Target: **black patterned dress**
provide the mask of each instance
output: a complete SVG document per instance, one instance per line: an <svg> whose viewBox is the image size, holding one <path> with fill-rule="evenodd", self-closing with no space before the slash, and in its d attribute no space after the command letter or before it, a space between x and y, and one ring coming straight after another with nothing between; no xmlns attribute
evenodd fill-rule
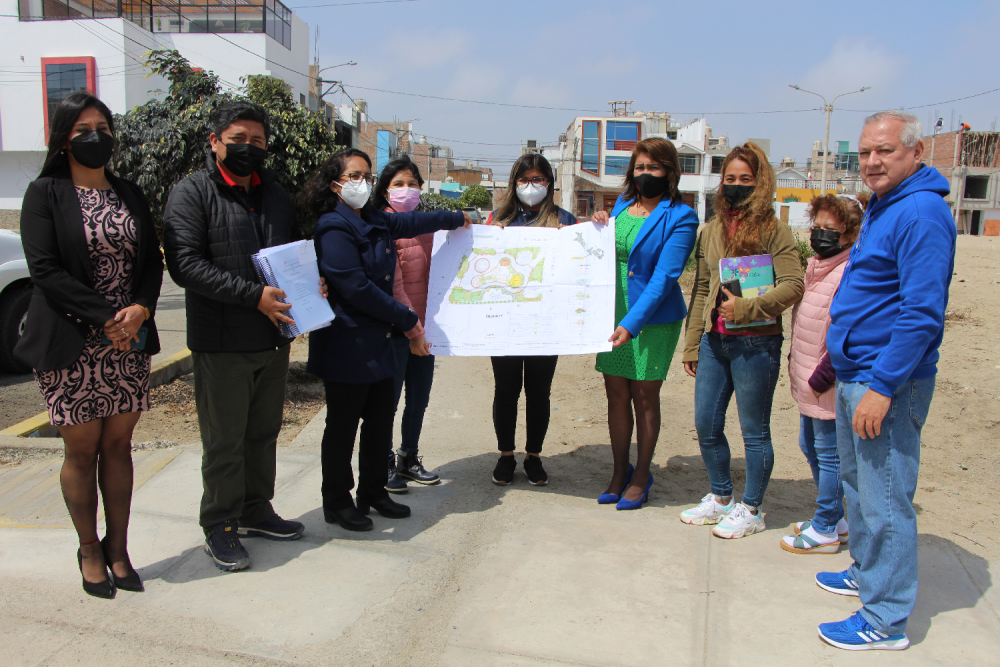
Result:
<svg viewBox="0 0 1000 667"><path fill-rule="evenodd" d="M140 350L117 351L109 345L102 344L103 327L93 327L79 359L68 368L55 371L35 372L35 377L47 406L50 423L54 425L77 425L112 415L149 410L150 355ZM133 278L138 241L135 222L125 205L113 190L86 189L77 187L76 191L80 201L95 288L116 310L132 305Z"/></svg>

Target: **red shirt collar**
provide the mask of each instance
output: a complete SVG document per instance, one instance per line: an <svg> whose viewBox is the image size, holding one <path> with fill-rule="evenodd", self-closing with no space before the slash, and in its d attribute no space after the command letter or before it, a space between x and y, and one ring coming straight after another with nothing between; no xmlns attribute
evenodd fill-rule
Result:
<svg viewBox="0 0 1000 667"><path fill-rule="evenodd" d="M238 184L233 181L226 172L225 170L220 167L219 172L224 180L229 186L234 187L239 187ZM257 187L262 183L256 172L253 172L251 176L251 187Z"/></svg>

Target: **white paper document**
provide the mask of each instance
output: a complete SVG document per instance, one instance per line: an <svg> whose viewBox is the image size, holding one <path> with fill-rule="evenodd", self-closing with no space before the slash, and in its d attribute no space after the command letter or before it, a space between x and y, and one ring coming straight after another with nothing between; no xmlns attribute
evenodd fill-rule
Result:
<svg viewBox="0 0 1000 667"><path fill-rule="evenodd" d="M615 261L614 222L608 225L582 223L561 229L480 225L435 233L430 272L425 335L434 355L486 356L582 354L611 350L608 340L614 330L615 287Z"/></svg>
<svg viewBox="0 0 1000 667"><path fill-rule="evenodd" d="M306 240L267 248L252 257L258 272L267 284L280 288L288 296L284 301L291 304L291 308L287 313L295 322L294 326L282 324L282 331L288 338L329 326L335 316L327 300L319 294L319 273L314 241Z"/></svg>

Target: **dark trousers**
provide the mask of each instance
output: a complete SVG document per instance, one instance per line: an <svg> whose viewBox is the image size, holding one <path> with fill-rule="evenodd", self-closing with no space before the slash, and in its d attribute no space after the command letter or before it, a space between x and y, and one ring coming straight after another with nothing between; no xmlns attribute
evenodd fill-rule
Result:
<svg viewBox="0 0 1000 667"><path fill-rule="evenodd" d="M276 442L281 429L289 358L289 345L275 350L251 353L192 353L194 372L196 405L203 446L202 472L203 490L200 512L200 524L204 529L226 521L238 520L242 525L253 525L269 518L275 513L270 503L274 495L276 467Z"/></svg>
<svg viewBox="0 0 1000 667"><path fill-rule="evenodd" d="M435 356L421 356L412 354L409 349L409 340L404 337L394 337L393 342L397 372L394 385L396 410L405 385L406 392L401 424L401 449L408 454L417 452L425 412L428 405L433 381ZM391 446L389 456L392 457Z"/></svg>
<svg viewBox="0 0 1000 667"><path fill-rule="evenodd" d="M354 505L350 492L355 487L351 460L359 423L362 422L359 446L359 479L357 497L369 501L389 496L384 487L388 479L386 461L386 453L391 447L395 406L394 397L394 377L371 383L356 383L325 382L327 408L326 425L321 446L323 507L329 510L340 510Z"/></svg>
<svg viewBox="0 0 1000 667"><path fill-rule="evenodd" d="M526 426L526 453L540 454L547 430L550 416L550 391L558 356L506 356L491 358L495 380L495 393L493 407L493 419L500 452L512 452L515 448L515 437L518 401L523 387L525 396Z"/></svg>

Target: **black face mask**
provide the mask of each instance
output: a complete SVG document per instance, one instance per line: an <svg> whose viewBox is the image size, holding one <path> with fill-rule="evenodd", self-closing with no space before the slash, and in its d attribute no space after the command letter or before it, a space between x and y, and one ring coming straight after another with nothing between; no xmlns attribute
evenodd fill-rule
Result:
<svg viewBox="0 0 1000 667"><path fill-rule="evenodd" d="M818 257L826 259L839 253L842 249L840 244L841 232L820 228L812 228L811 234L810 245Z"/></svg>
<svg viewBox="0 0 1000 667"><path fill-rule="evenodd" d="M94 169L103 168L111 159L114 149L114 138L102 131L91 130L78 135L69 141L71 154L79 164L87 168Z"/></svg>
<svg viewBox="0 0 1000 667"><path fill-rule="evenodd" d="M754 190L755 186L751 185L729 184L723 184L723 195L731 207L736 208L740 207L750 196Z"/></svg>
<svg viewBox="0 0 1000 667"><path fill-rule="evenodd" d="M649 199L660 197L667 192L669 185L667 176L653 176L650 174L644 173L634 179L635 184L639 191L642 197Z"/></svg>
<svg viewBox="0 0 1000 667"><path fill-rule="evenodd" d="M256 170L262 166L268 156L266 150L250 144L226 143L226 157L221 162L227 169L235 175L242 178L251 176Z"/></svg>

